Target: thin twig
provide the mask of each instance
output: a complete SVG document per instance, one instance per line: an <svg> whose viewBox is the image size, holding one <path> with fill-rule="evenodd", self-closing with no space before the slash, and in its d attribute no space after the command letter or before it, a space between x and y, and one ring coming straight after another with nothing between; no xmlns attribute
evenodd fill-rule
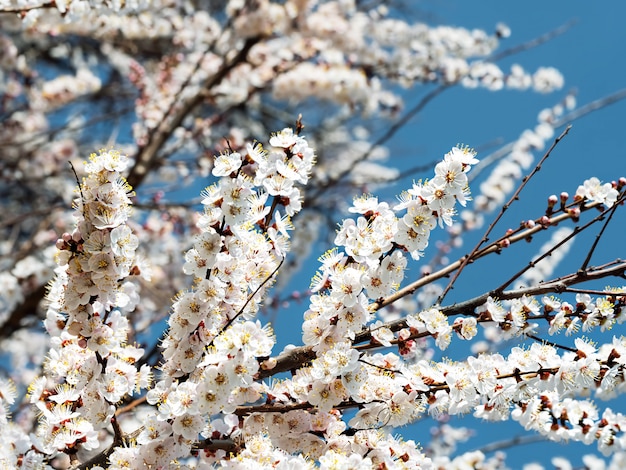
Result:
<svg viewBox="0 0 626 470"><path fill-rule="evenodd" d="M283 257L272 273L267 277L264 280L255 290L252 294L249 295L245 303L235 315L222 327L220 332L215 336L207 346L209 349L213 344L214 340L222 333L227 330L230 325L244 312L246 307L261 289L271 280L281 267L284 261L285 261L285 257Z"/></svg>
<svg viewBox="0 0 626 470"><path fill-rule="evenodd" d="M547 437L536 434L532 435L522 436L516 436L510 439L503 440L491 443L484 446L476 450L483 453L489 453L498 451L513 447L520 445L529 444L546 441Z"/></svg>
<svg viewBox="0 0 626 470"><path fill-rule="evenodd" d="M579 293L600 296L611 296L622 295L626 292L617 292L614 290L605 290L591 289L571 288L567 288L563 290L563 292L572 293Z"/></svg>
<svg viewBox="0 0 626 470"><path fill-rule="evenodd" d="M625 199L623 194L614 204L608 211L603 211L602 215L609 211L609 215L606 220L601 229L595 238L593 243L583 263L580 268L581 271L584 271L587 267L600 240L617 209Z"/></svg>
<svg viewBox="0 0 626 470"><path fill-rule="evenodd" d="M45 215L49 215L59 209L65 208L65 204L58 204L47 207L39 209L34 210L16 215L10 218L4 220L0 220L0 228L10 227L23 221L33 217L37 217Z"/></svg>
<svg viewBox="0 0 626 470"><path fill-rule="evenodd" d="M361 156L354 160L350 166L342 171L334 178L326 182L318 187L316 192L309 197L309 205L313 202L329 187L339 182L346 176L351 173L355 165L360 162L367 160L375 149L382 145L390 139L418 113L424 109L426 105L445 90L452 85L441 85L430 92L426 95L412 108L408 111L395 123L389 127L385 133L369 146L367 150Z"/></svg>
<svg viewBox="0 0 626 470"><path fill-rule="evenodd" d="M116 408L115 415L116 417L121 415L132 410L138 406L142 404L147 402L147 396L145 395L141 397L136 399L124 406L117 409Z"/></svg>
<svg viewBox="0 0 626 470"><path fill-rule="evenodd" d="M516 46L504 50L487 58L488 61L492 62L496 62L510 56L515 55L530 49L541 45L567 32L576 22L576 20L570 20L569 22L536 38Z"/></svg>
<svg viewBox="0 0 626 470"><path fill-rule="evenodd" d="M562 345L539 337L531 334L526 334L525 336L538 342L549 345L555 348L557 348L576 353L578 351L577 349Z"/></svg>
<svg viewBox="0 0 626 470"><path fill-rule="evenodd" d="M612 215L619 204L625 198L622 196L613 207L605 210L582 226L576 226L573 231L548 250L535 259L530 262L523 268L517 272L495 290L498 291L502 291L527 271L532 268L538 263L549 256L550 256L558 249L578 235L578 234L605 218L606 213L610 212ZM585 261L579 270L580 271L585 271L588 265L593 249L593 247ZM607 225L608 219L603 226L601 232L596 238L596 243L601 235Z"/></svg>
<svg viewBox="0 0 626 470"><path fill-rule="evenodd" d="M578 108L571 112L562 116L561 118L552 124L554 128L559 128L599 109L604 108L626 98L626 88L625 88L605 97L598 99Z"/></svg>
<svg viewBox="0 0 626 470"><path fill-rule="evenodd" d="M529 175L525 176L515 192L508 202L503 205L499 213L489 227L481 239L470 253L464 257L462 262L458 269L438 299L437 303L440 304L451 289L463 270L469 262L473 260L475 255L479 250L481 246L489 240L489 236L496 225L514 201L518 200L521 192L535 174L539 172L542 166L558 143L566 136L571 128L571 124L556 138L551 146L544 155L540 161L533 169Z"/></svg>

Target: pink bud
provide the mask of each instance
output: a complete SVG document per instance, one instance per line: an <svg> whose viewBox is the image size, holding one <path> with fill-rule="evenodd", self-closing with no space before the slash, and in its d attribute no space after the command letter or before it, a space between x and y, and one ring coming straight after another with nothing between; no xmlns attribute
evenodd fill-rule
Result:
<svg viewBox="0 0 626 470"><path fill-rule="evenodd" d="M159 190L154 194L152 198L154 203L158 205L163 198L165 194L165 192L161 190Z"/></svg>
<svg viewBox="0 0 626 470"><path fill-rule="evenodd" d="M579 207L575 207L568 210L568 214L574 219L578 219L580 216L580 209Z"/></svg>
<svg viewBox="0 0 626 470"><path fill-rule="evenodd" d="M264 370L271 370L276 367L277 363L277 362L276 358L269 358L261 363L261 369Z"/></svg>
<svg viewBox="0 0 626 470"><path fill-rule="evenodd" d="M407 328L402 328L398 333L398 338L400 341L404 341L408 339L409 338L411 334L409 329Z"/></svg>

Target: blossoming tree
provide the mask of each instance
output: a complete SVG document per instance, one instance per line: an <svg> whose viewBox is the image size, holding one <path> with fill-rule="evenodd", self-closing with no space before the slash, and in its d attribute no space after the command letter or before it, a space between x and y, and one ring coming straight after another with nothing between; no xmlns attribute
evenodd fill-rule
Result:
<svg viewBox="0 0 626 470"><path fill-rule="evenodd" d="M539 114L539 124L482 164L472 147L455 145L393 201L372 194L399 177L385 145L400 125L449 87L532 90L545 93L562 88L562 75L549 67L530 72L518 65L505 72L496 64L496 51L509 29L499 24L495 33L405 22L383 5L346 1L105 2L20 0L0 2L1 184L3 199L0 317L4 373L0 379L0 462L3 468L161 469L178 468L504 468L505 462L482 451L455 453L455 442L468 438L468 430L454 425L453 417L470 413L485 421L511 421L545 439L592 444L619 466L626 453L626 415L591 400L612 399L625 390L626 340L609 331L624 320L625 289L619 285L597 289L597 283L625 277L626 265L619 257L595 266L592 257L606 230L621 217L626 178L604 183L592 175L574 187L575 194L545 195L548 204L513 228L501 229L498 223L569 131L556 132L576 105L572 96ZM550 240L508 280L474 298L450 301L451 290L472 263L538 237L546 231ZM574 238L596 229L578 270L557 276L552 271ZM283 322L286 314L302 318L301 333L287 340L301 345L277 348L270 317ZM330 249L321 256L313 280L294 291L303 262L332 232ZM432 86L419 105L404 113L401 87ZM479 242L452 262L448 255L461 246L467 233L482 229ZM383 116L393 122L382 138L371 142L367 129ZM413 429L434 428L433 440L415 439ZM473 172L491 172L471 195ZM452 361L440 353L462 351L464 341L472 347ZM533 154L551 144L539 161ZM599 334L597 343L579 334Z"/></svg>

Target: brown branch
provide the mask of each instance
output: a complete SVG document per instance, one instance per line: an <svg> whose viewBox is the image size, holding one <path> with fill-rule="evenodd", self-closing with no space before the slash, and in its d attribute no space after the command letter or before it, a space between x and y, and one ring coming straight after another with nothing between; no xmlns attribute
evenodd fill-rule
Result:
<svg viewBox="0 0 626 470"><path fill-rule="evenodd" d="M236 455L241 448L236 442L230 439L209 439L200 442L193 447L196 449L202 449L206 451L213 451L222 450L226 451L226 455Z"/></svg>
<svg viewBox="0 0 626 470"><path fill-rule="evenodd" d="M40 9L45 9L56 8L56 2L53 0L48 2L37 5L30 6L17 8L4 8L0 9L0 14L4 13L19 14L24 14L30 11Z"/></svg>
<svg viewBox="0 0 626 470"><path fill-rule="evenodd" d="M115 412L115 417L119 416L124 413L128 412L147 401L147 397L145 395L141 397L134 400L128 404L122 407L118 408Z"/></svg>
<svg viewBox="0 0 626 470"><path fill-rule="evenodd" d="M624 276L626 272L626 261L618 260L597 268L590 268L586 271L573 273L535 286L522 288L501 292L491 291L466 301L454 304L440 309L447 316L457 315L469 311L473 312L475 308L485 303L489 297L497 296L501 300L508 300L521 297L565 292L571 286L584 282L611 277L617 277ZM262 369L257 378L264 379L286 371L295 370L312 361L317 356L311 346L300 346L283 352L275 358L276 363L273 368L266 370ZM363 343L372 340L371 332L368 328L356 334L353 344ZM394 332L406 327L406 320L404 318L385 323L385 326Z"/></svg>
<svg viewBox="0 0 626 470"><path fill-rule="evenodd" d="M127 181L132 187L137 188L157 163L158 159L158 152L173 133L182 123L186 116L206 99L205 93L199 93L186 102L168 119L170 112L167 113L145 146L139 148L135 158L135 162L127 177ZM257 36L246 40L243 46L229 62L225 62L221 68L202 85L202 90L209 90L221 83L235 67L245 61L250 50L261 38Z"/></svg>
<svg viewBox="0 0 626 470"><path fill-rule="evenodd" d="M1 326L0 331L0 339L9 338L15 331L24 326L23 321L27 317L31 316L35 317L37 310L39 304L46 294L47 286L45 285L41 285L34 290L27 294L23 302L17 305L12 311L9 317Z"/></svg>
<svg viewBox="0 0 626 470"><path fill-rule="evenodd" d="M496 297L500 300L509 300L526 296L533 296L551 293L561 293L567 291L568 287L585 282L610 277L618 277L623 276L626 272L626 261L618 259L608 265L597 268L591 268L587 271L574 273L534 286L520 288L502 292L498 292L494 290L468 300L450 305L440 309L445 315L450 316L457 315L468 311L472 311L486 302L489 297ZM395 332L406 326L405 319L399 319L383 325ZM369 331L363 331L355 336L355 342L362 342L368 340L372 337Z"/></svg>
<svg viewBox="0 0 626 470"><path fill-rule="evenodd" d="M109 456L114 452L115 448L124 444L126 438L120 427L115 415L111 419L113 431L113 442L105 449L84 463L71 467L74 470L87 470L97 466L107 467L106 466Z"/></svg>
<svg viewBox="0 0 626 470"><path fill-rule="evenodd" d="M570 20L569 22L536 38L516 46L504 50L487 58L488 61L495 62L510 56L515 55L548 42L556 37L562 35L570 29L576 22L576 20Z"/></svg>
<svg viewBox="0 0 626 470"><path fill-rule="evenodd" d="M542 165L550 155L552 151L571 129L571 124L556 138L551 146L544 155L540 161L533 169L529 175L525 176L515 192L508 202L503 205L499 213L489 227L481 239L470 253L464 257L462 262L458 269L438 299L437 303L440 304L451 289L465 267L472 261L482 245L488 241L490 234L504 214L512 204L515 201L519 199L519 195L524 188L533 176L540 171Z"/></svg>
<svg viewBox="0 0 626 470"><path fill-rule="evenodd" d="M593 250L616 209L624 199L623 194L614 205L613 207L603 211L597 216L582 226L576 226L573 231L544 253L540 254L538 258L531 261L523 268L517 272L499 287L495 291L502 291L527 271L532 268L538 263L549 256L551 256L553 252L571 240L581 232L592 226L594 224L604 219L605 215L610 212L610 216L605 223L600 233L596 238L595 242L586 259L579 271L585 271L590 260Z"/></svg>

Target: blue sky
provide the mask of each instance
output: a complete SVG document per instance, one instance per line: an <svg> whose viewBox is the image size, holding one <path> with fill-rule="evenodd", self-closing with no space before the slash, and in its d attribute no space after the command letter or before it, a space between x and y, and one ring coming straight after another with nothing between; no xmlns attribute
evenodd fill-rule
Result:
<svg viewBox="0 0 626 470"><path fill-rule="evenodd" d="M535 127L538 112L559 102L569 90L576 88L578 105L582 105L601 98L626 87L626 29L623 23L626 16L626 2L593 3L578 1L536 1L513 2L492 0L477 2L458 0L422 1L416 6L429 24L444 24L493 31L498 21L507 24L512 29L512 35L501 44L503 48L515 47L571 22L569 31L545 44L510 57L499 64L506 70L515 62L530 71L543 66L557 67L565 77L565 88L560 92L544 95L531 92L505 91L495 93L481 90L450 89L435 100L388 144L393 156L392 166L410 168L421 162L439 158L459 141L478 148L498 139L510 143L525 129ZM524 191L520 202L512 206L508 220L513 225L521 220L541 216L547 195L568 191L571 195L585 179L594 175L606 182L626 174L623 131L626 120L626 101L622 101L575 121L569 134L556 149L536 179ZM537 249L543 240L532 247L517 247L494 261L478 263L461 278L457 287L446 301L451 302L484 292L496 286L528 261L527 257ZM507 450L509 467L515 469L530 461L539 461L551 469L550 460L553 456L569 455L574 465L581 465L580 454L595 453L595 446L551 444L534 444ZM462 447L468 451L489 442L525 434L517 423L478 424L477 435ZM295 306L288 312L282 312L274 326L281 346L285 344L285 333L295 344L302 344L297 333L305 305ZM626 255L615 248L621 246L625 224L622 215L598 249L594 261L598 264ZM590 240L588 236L576 245L561 267L564 273L580 265L586 243ZM416 427L398 430L406 437L427 443L431 424L426 422ZM418 102L425 92L423 88L416 88L406 93L406 108ZM460 254L470 249L479 234L472 234ZM621 400L612 405L615 411L626 411L625 401ZM496 233L501 233L508 227L504 223ZM476 426L477 422L470 420L465 425ZM298 285L306 282L304 272ZM408 187L412 181L404 180L403 186ZM304 269L315 270L315 264Z"/></svg>
<svg viewBox="0 0 626 470"><path fill-rule="evenodd" d="M507 66L516 61L531 70L541 66L555 66L565 75L565 89L578 89L578 103L587 103L626 87L626 29L623 24L626 13L626 5L622 2L601 2L602 7L591 7L589 2L542 2L538 1L510 2L493 1L471 2L443 0L423 3L424 8L432 7L433 15L443 23L491 31L499 20L505 23L512 29L511 37L501 42L504 48L526 42L573 21L569 31L545 44L507 59L502 65ZM446 146L458 141L478 146L500 136L508 141L516 136L521 130L534 124L536 115L539 110L556 102L563 94L540 95L526 92L510 92L492 93L484 91L470 92L456 88L443 96L425 111L417 123L428 137L422 145L430 153L442 152L438 145ZM626 169L620 150L623 140L622 132L626 107L626 103L622 102L574 123L572 131L561 148L568 175L578 178L587 174L591 163L598 176L608 178L612 175L611 169Z"/></svg>

